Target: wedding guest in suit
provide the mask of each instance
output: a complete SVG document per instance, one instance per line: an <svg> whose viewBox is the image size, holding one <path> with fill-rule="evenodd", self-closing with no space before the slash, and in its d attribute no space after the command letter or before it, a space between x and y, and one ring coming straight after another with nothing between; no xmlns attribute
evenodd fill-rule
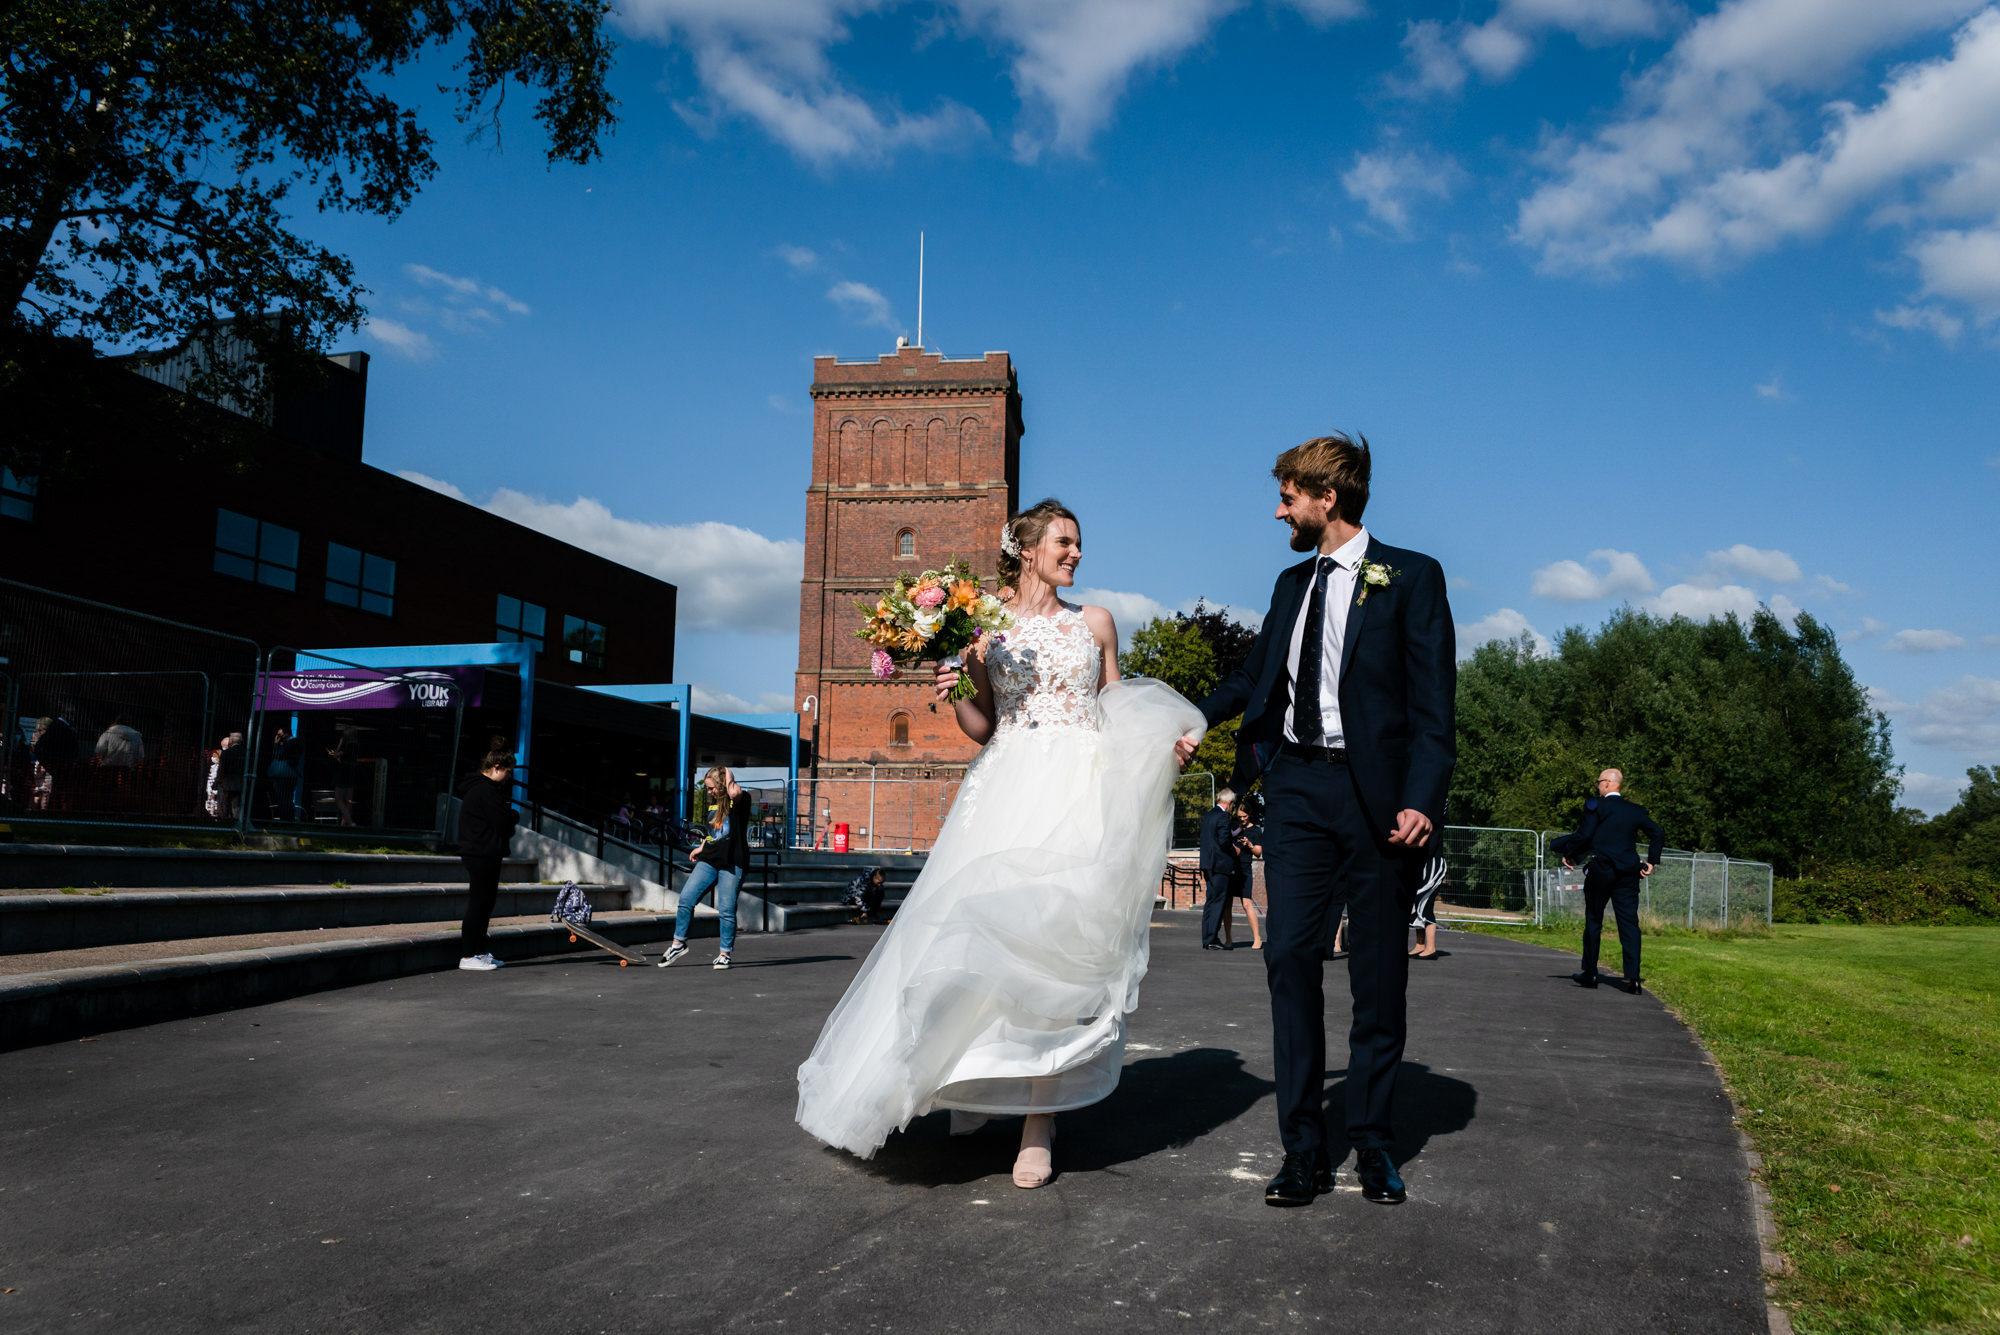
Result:
<svg viewBox="0 0 2000 1335"><path fill-rule="evenodd" d="M1215 803L1202 818L1199 831L1199 867L1204 879L1205 893L1201 933L1201 948L1206 950L1223 948L1219 935L1220 926L1230 902L1230 879L1235 870L1235 854L1232 841L1232 811L1236 800L1234 791L1226 787L1217 793Z"/></svg>
<svg viewBox="0 0 2000 1335"><path fill-rule="evenodd" d="M1352 1018L1346 1079L1346 1133L1365 1200L1393 1205L1407 1196L1392 1159L1394 1092L1406 1040L1406 922L1433 828L1440 822L1455 760L1455 639L1443 572L1431 556L1384 545L1361 526L1370 486L1371 456L1366 440L1336 434L1307 442L1280 455L1273 470L1281 494L1275 517L1289 527L1292 550L1312 556L1278 576L1266 617L1247 658L1200 706L1211 728L1240 713L1235 786L1242 789L1261 770L1266 806L1267 977L1272 1001L1276 1092L1285 1162L1266 1190L1267 1205L1303 1206L1331 1188L1334 1166L1324 1121L1325 1035L1323 973L1329 919L1346 897ZM1176 750L1185 763L1195 748L1185 740Z"/></svg>
<svg viewBox="0 0 2000 1335"><path fill-rule="evenodd" d="M1225 946L1233 948L1233 908L1240 903L1248 919L1253 937L1251 948L1262 950L1263 934L1254 902L1254 862L1262 856L1263 830L1253 824L1245 803L1240 801L1235 808L1232 830L1232 843L1237 869L1231 874L1228 906L1222 916L1222 936Z"/></svg>
<svg viewBox="0 0 2000 1335"><path fill-rule="evenodd" d="M1598 966L1603 918L1607 901L1614 908L1623 959L1623 990L1636 996L1641 990L1641 947L1638 920L1639 885L1658 865L1664 842L1663 831L1642 805L1622 797L1623 773L1613 768L1602 771L1597 782L1599 797L1576 832L1550 841L1566 869L1573 867L1574 860L1586 860L1584 889L1586 910L1581 970L1573 976L1578 985L1594 989L1599 983ZM1635 846L1641 832L1649 838L1648 852L1642 863Z"/></svg>

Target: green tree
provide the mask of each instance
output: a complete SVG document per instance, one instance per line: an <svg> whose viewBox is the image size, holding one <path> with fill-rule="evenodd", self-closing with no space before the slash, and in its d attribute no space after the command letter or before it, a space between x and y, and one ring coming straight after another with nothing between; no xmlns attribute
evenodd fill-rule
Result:
<svg viewBox="0 0 2000 1335"><path fill-rule="evenodd" d="M506 89L518 83L536 97L532 114L548 135L548 161L589 162L614 121L614 101L604 88L613 50L603 31L604 0L15 0L0 9L0 387L0 409L12 422L10 458L60 451L76 411L47 411L49 375L75 377L99 350L200 341L203 367L191 389L202 398L248 407L267 402L273 382L308 370L337 334L357 327L366 312L350 261L294 232L287 216L302 198L320 210L397 216L436 169L430 133L382 87L397 72L435 49L454 52L453 81L441 87L469 134L498 133ZM237 356L227 339L247 340L254 356Z"/></svg>
<svg viewBox="0 0 2000 1335"><path fill-rule="evenodd" d="M2000 766L1977 766L1967 769L1968 786L1956 805L1924 828L1921 843L1929 849L1969 868L2000 875Z"/></svg>
<svg viewBox="0 0 2000 1335"><path fill-rule="evenodd" d="M1198 625L1188 618L1169 616L1154 619L1133 633L1130 647L1120 655L1120 667L1126 677L1144 676L1158 679L1193 701L1199 701L1214 689L1218 679L1216 653Z"/></svg>
<svg viewBox="0 0 2000 1335"><path fill-rule="evenodd" d="M1714 621L1665 620L1626 608L1593 634L1571 627L1544 658L1525 640L1482 645L1459 670L1458 697L1459 759L1451 800L1455 822L1541 828L1573 828L1597 770L1614 766L1626 772L1629 792L1652 808L1672 843L1772 861L1786 875L1809 865L1892 857L1904 838L1894 804L1899 785L1884 717L1870 707L1829 630L1807 614L1791 630L1765 609L1745 624L1732 616Z"/></svg>

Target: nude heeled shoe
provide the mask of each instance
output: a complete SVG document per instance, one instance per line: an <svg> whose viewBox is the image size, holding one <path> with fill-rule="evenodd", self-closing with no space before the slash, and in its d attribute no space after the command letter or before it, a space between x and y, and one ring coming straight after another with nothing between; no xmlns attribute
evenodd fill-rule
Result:
<svg viewBox="0 0 2000 1335"><path fill-rule="evenodd" d="M1026 1189L1038 1188L1050 1181L1053 1175L1052 1152L1053 1141L1056 1137L1056 1126L1051 1122L1048 1147L1030 1146L1021 1149L1012 1173L1012 1181L1017 1188Z"/></svg>

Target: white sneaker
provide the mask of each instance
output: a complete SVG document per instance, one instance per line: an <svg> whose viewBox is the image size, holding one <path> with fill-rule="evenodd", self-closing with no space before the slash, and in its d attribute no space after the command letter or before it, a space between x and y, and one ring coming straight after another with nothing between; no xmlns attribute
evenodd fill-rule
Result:
<svg viewBox="0 0 2000 1335"><path fill-rule="evenodd" d="M458 966L459 970L474 971L492 971L502 967L501 962L497 960L489 953L483 953L478 955L462 958Z"/></svg>
<svg viewBox="0 0 2000 1335"><path fill-rule="evenodd" d="M682 957L689 953L689 949L685 942L673 942L657 966L663 968L670 966Z"/></svg>
<svg viewBox="0 0 2000 1335"><path fill-rule="evenodd" d="M720 953L715 957L713 968L717 970L729 970L732 966L731 955L727 953Z"/></svg>

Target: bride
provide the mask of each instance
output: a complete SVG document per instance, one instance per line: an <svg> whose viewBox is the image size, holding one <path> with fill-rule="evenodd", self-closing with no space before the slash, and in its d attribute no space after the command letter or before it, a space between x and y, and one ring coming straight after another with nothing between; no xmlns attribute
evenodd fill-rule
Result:
<svg viewBox="0 0 2000 1335"><path fill-rule="evenodd" d="M1117 1086L1124 1055L1124 1015L1134 1008L1148 959L1148 928L1169 842L1175 741L1204 730L1201 713L1162 682L1118 679L1116 627L1105 608L1064 603L1057 590L1072 586L1082 551L1079 522L1059 501L1046 500L1010 520L1002 534L1001 580L1012 591L1013 629L989 640L965 664L978 693L955 706L959 727L984 750L969 768L921 876L836 1008L799 1073L798 1121L811 1135L866 1158L918 1115L949 1108L957 1135L998 1114L1026 1116L1013 1182L1027 1189L1051 1179L1054 1114L1098 1103ZM935 678L940 701L959 676L941 665Z"/></svg>

